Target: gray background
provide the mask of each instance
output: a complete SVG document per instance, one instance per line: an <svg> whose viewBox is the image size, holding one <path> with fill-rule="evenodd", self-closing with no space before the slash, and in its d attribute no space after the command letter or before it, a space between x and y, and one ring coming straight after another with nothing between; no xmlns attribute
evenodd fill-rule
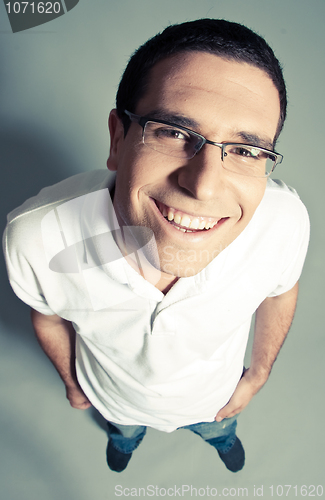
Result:
<svg viewBox="0 0 325 500"><path fill-rule="evenodd" d="M284 485L293 485L287 497L296 498L295 486L307 485L324 485L324 431L322 427L324 408L324 347L323 324L324 269L323 264L324 232L323 228L324 210L322 187L324 180L324 94L325 0L319 0L119 0L80 0L79 4L67 14L51 22L24 32L12 34L4 5L0 2L0 141L1 185L0 209L1 227L5 226L5 214L47 185L79 172L104 167L108 152L107 116L112 107L118 82L129 56L137 46L169 24L204 17L223 18L243 23L259 32L270 43L283 65L289 94L289 116L277 147L285 158L274 174L296 188L310 213L312 228L310 248L303 274L298 308L292 329L268 382L243 413L239 421L238 433L244 444L247 456L245 469L235 475L225 470L214 449L187 431L165 434L151 429L125 472L119 475L110 471L105 464L106 437L101 419L91 409L84 412L71 409L65 398L63 386L54 369L42 353L35 340L29 322L29 308L16 299L7 282L4 267L1 261L0 341L1 345L0 488L2 498L8 500L104 499L115 498L115 485L125 488L155 486L160 488L187 485L197 488L230 488L247 487L251 499L255 489L264 485L263 498L271 498L271 486ZM310 487L306 495L317 493ZM235 489L228 496L238 497Z"/></svg>

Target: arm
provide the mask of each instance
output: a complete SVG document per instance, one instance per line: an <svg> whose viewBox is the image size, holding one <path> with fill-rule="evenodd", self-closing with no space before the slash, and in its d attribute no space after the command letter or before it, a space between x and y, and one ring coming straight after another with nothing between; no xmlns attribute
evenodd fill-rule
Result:
<svg viewBox="0 0 325 500"><path fill-rule="evenodd" d="M298 290L298 281L295 286L287 292L278 296L265 299L258 308L256 312L255 330L250 368L245 371L228 403L217 413L216 420L220 421L224 418L233 416L243 410L252 398L266 382L270 374L273 365L290 328L294 314L297 300Z"/></svg>
<svg viewBox="0 0 325 500"><path fill-rule="evenodd" d="M66 395L72 407L79 409L85 409L91 406L91 404L83 392L77 380L75 368L75 332L71 323L56 315L46 316L32 309L31 314L32 323L39 343L46 354L54 365L66 387Z"/></svg>

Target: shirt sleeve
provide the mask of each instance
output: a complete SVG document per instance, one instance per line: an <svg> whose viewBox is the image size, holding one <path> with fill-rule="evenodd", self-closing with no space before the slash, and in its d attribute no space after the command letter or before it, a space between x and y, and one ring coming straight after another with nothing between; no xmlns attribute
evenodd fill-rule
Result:
<svg viewBox="0 0 325 500"><path fill-rule="evenodd" d="M310 234L310 225L308 213L304 205L300 202L300 210L297 214L296 230L288 232L288 240L283 249L285 256L285 263L284 270L281 275L278 285L268 297L272 297L280 295L292 289L299 279L301 275L307 252Z"/></svg>
<svg viewBox="0 0 325 500"><path fill-rule="evenodd" d="M46 300L43 294L37 277L31 265L25 255L18 248L23 244L19 241L15 241L15 237L10 238L10 225L8 225L4 231L3 240L3 248L8 275L10 284L15 294L24 302L32 308L44 315L54 315L55 313L48 305Z"/></svg>

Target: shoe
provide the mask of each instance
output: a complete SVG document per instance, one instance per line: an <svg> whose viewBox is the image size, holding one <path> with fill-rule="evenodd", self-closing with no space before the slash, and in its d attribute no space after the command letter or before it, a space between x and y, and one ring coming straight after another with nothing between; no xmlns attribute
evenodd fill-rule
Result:
<svg viewBox="0 0 325 500"><path fill-rule="evenodd" d="M231 449L227 453L223 453L218 450L217 449L219 456L229 470L233 472L237 472L243 468L245 463L245 453L241 442L237 436L235 442Z"/></svg>
<svg viewBox="0 0 325 500"><path fill-rule="evenodd" d="M131 459L132 453L123 453L119 451L114 448L111 442L111 440L109 440L107 447L106 453L107 463L110 469L116 472L122 472L127 466L130 459Z"/></svg>

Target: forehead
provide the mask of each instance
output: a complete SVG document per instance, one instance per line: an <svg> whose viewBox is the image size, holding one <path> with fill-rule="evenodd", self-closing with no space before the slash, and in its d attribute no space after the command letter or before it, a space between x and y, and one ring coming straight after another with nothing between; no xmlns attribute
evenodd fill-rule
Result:
<svg viewBox="0 0 325 500"><path fill-rule="evenodd" d="M181 53L161 61L154 66L149 74L147 89L144 95L138 102L136 112L143 115L158 114L172 114L184 116L205 129L210 129L217 133L223 129L249 128L251 132L259 131L273 140L276 130L280 114L280 105L278 92L269 76L263 71L256 67L246 63L227 60L209 53L201 52Z"/></svg>

